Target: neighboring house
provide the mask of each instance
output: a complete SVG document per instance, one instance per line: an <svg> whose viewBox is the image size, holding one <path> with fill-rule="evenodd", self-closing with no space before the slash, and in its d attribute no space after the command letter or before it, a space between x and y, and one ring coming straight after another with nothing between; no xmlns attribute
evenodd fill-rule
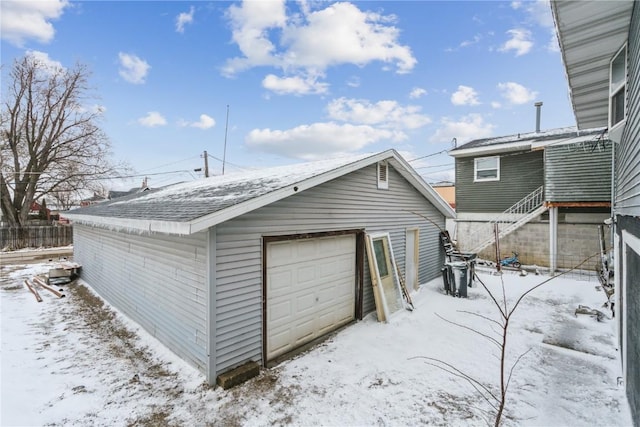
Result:
<svg viewBox="0 0 640 427"><path fill-rule="evenodd" d="M552 1L551 5L578 128L582 129L598 126L608 126L609 137L614 143L615 160L614 173L613 221L615 230L614 239L616 314L619 324L619 346L622 362L622 376L635 425L640 426L640 327L640 229L640 5L632 0L610 2L578 2Z"/></svg>
<svg viewBox="0 0 640 427"><path fill-rule="evenodd" d="M80 207L86 207L91 206L95 204L105 202L103 201L108 200L105 197L100 195L96 193L94 193L94 195L89 198L84 199L80 201Z"/></svg>
<svg viewBox="0 0 640 427"><path fill-rule="evenodd" d="M461 250L477 252L484 258L495 259L495 223L500 233L500 251L503 257L517 251L522 263L550 267L553 272L558 268L572 268L591 256L593 260L583 266L594 267L599 260L598 226L610 216L612 145L606 136L606 129L601 128L578 131L574 128L561 128L522 134L475 140L454 149L448 153L455 158L456 182L456 239Z"/></svg>
<svg viewBox="0 0 640 427"><path fill-rule="evenodd" d="M128 190L121 191L113 190L109 191L107 198L108 200L112 200L118 198L124 197L139 193L142 193L151 189L146 185L146 180L145 180L142 187L135 187Z"/></svg>
<svg viewBox="0 0 640 427"><path fill-rule="evenodd" d="M455 183L446 181L430 184L442 198L455 210L456 206L455 205Z"/></svg>
<svg viewBox="0 0 640 427"><path fill-rule="evenodd" d="M82 265L82 277L102 296L137 322L174 352L207 375L212 384L219 375L252 360L266 366L287 353L375 310L375 305L364 243L365 233L389 232L396 261L410 288L440 276L444 258L438 233L455 214L447 204L393 149L381 153L219 176L142 193L70 212L74 227L74 259Z"/></svg>

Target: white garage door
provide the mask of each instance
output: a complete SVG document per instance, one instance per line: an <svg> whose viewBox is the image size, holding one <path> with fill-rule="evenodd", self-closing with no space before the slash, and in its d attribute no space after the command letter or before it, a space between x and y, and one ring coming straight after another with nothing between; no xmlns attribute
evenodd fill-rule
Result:
<svg viewBox="0 0 640 427"><path fill-rule="evenodd" d="M306 239L267 243L267 360L270 360L299 346L315 339L353 320L355 316L355 235Z"/></svg>

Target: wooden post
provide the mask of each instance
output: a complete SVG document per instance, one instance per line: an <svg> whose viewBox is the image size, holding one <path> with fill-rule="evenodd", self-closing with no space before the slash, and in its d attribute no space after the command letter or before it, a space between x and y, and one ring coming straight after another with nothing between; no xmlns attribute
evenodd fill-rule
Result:
<svg viewBox="0 0 640 427"><path fill-rule="evenodd" d="M496 266L498 272L502 271L501 270L501 262L500 264L501 258L500 254L499 241L499 232L498 223L495 223L494 226L495 244Z"/></svg>

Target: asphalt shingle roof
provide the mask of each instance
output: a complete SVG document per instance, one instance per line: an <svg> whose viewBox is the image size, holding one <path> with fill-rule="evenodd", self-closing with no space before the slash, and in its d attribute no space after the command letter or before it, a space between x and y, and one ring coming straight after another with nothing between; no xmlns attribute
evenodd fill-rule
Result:
<svg viewBox="0 0 640 427"><path fill-rule="evenodd" d="M539 143L547 141L564 140L581 136L581 137L596 136L603 133L604 129L602 128L591 129L578 131L576 127L564 127L538 132L531 132L490 138L476 139L457 147L449 152L454 154L459 151L470 149L508 144L519 142L526 143Z"/></svg>
<svg viewBox="0 0 640 427"><path fill-rule="evenodd" d="M289 186L310 178L363 159L373 154L366 154L335 159L249 171L207 178L191 182L178 184L160 189L150 190L68 212L70 217L77 215L88 216L180 222L187 222Z"/></svg>

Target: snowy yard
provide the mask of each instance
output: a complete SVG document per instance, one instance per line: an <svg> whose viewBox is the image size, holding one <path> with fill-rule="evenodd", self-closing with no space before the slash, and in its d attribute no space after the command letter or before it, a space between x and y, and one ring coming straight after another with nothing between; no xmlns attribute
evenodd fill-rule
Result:
<svg viewBox="0 0 640 427"><path fill-rule="evenodd" d="M443 294L441 279L425 284L413 295L416 311L397 313L388 324L379 324L373 313L309 351L270 370L263 370L259 377L228 391L204 385L204 377L166 350L149 335L103 301L80 281L64 287L66 298L58 299L49 292L41 291L44 301L39 304L23 285L24 279L48 271L48 263L0 267L1 327L1 425L236 425L262 426L267 425L493 425L490 406L467 382L428 363L427 357L447 362L497 392L499 378L498 349L487 339L452 322L463 324L486 334L496 334L489 321L473 314L494 318L499 314L483 287L469 288L469 299L452 298ZM527 296L513 317L508 344L510 362L529 350L514 372L509 391L504 425L524 426L626 426L632 424L622 387L617 382L620 372L613 321L573 315L579 304L600 309L605 297L595 284L559 277ZM507 298L511 301L546 277L508 273L503 276ZM481 272L481 278L496 295L502 295L500 277Z"/></svg>

